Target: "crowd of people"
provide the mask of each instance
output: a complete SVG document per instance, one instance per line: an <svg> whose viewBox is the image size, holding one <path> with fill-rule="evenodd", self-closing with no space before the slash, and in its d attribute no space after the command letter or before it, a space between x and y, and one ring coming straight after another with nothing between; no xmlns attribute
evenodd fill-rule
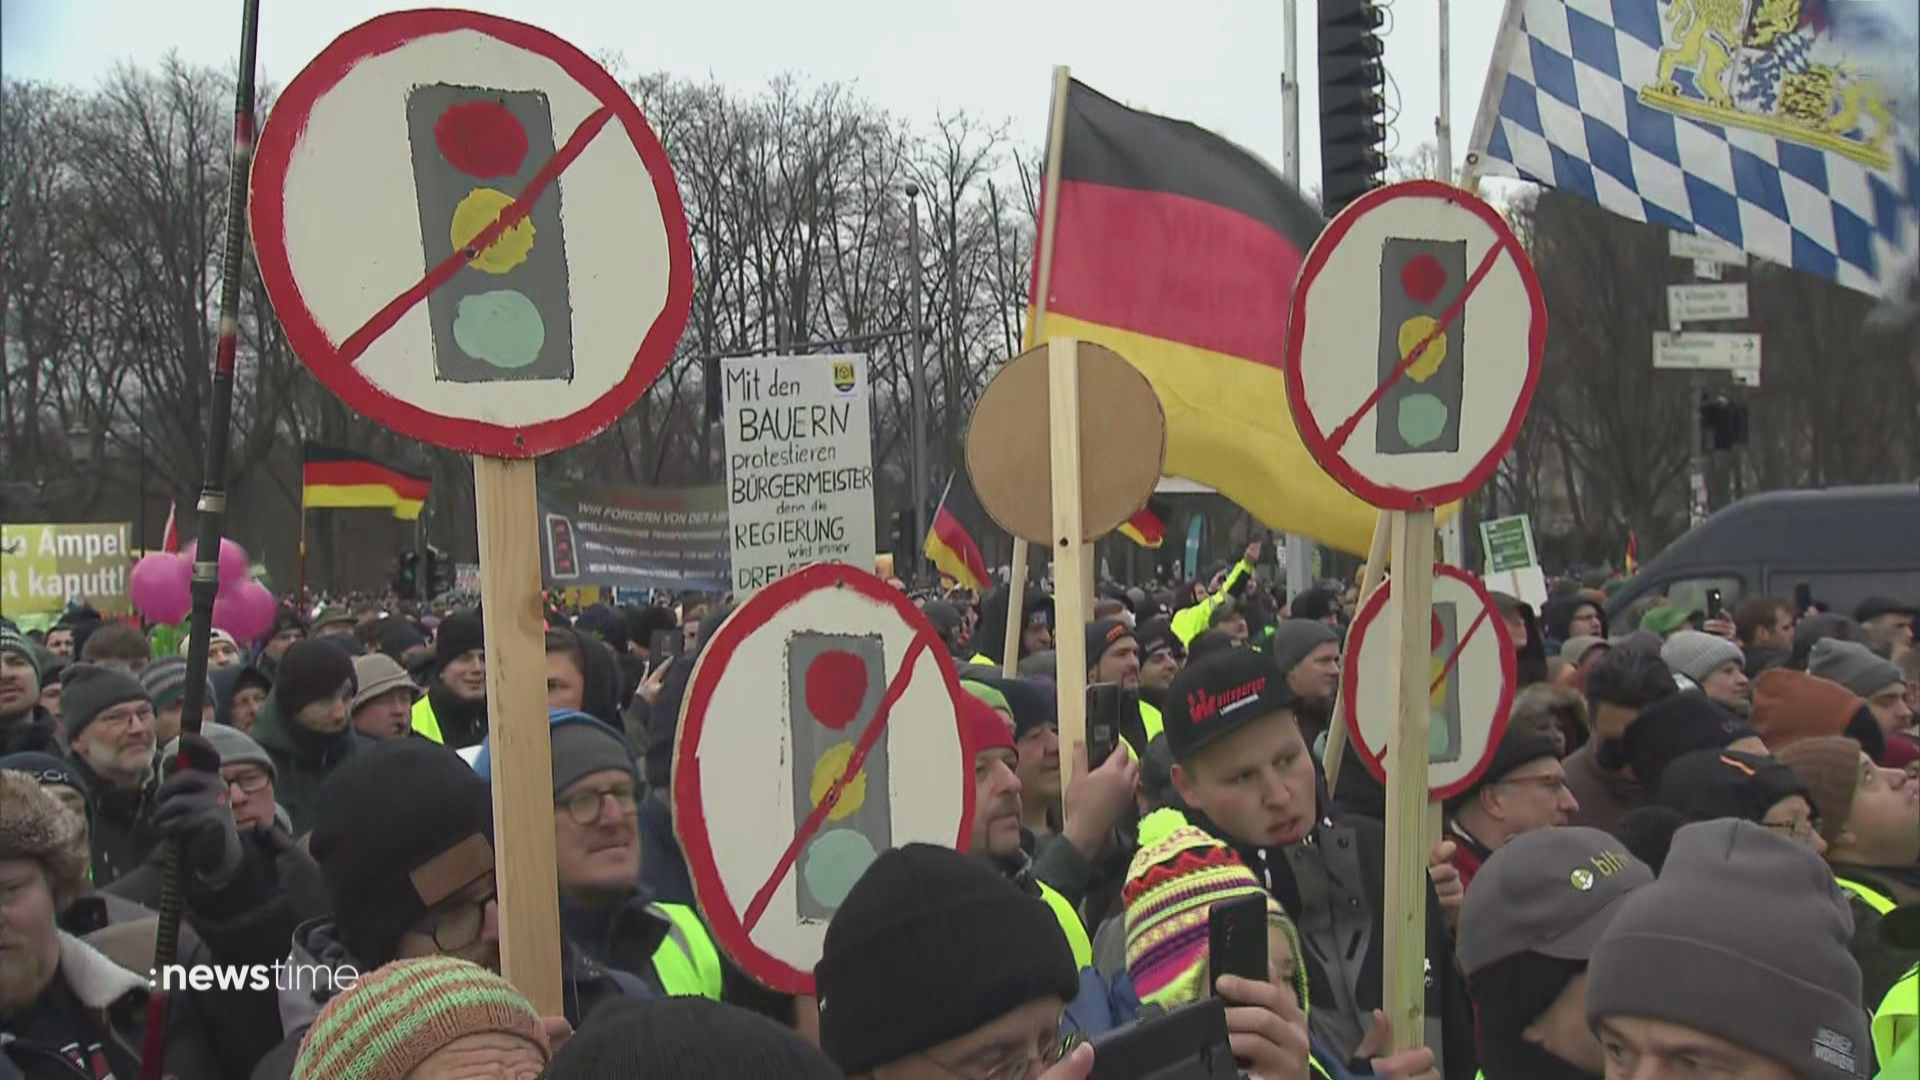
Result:
<svg viewBox="0 0 1920 1080"><path fill-rule="evenodd" d="M178 1080L791 1077L884 1080L1085 1080L1106 1037L1217 1000L1239 1074L1261 1080L1735 1077L1759 1080L1920 1077L1920 661L1913 603L1872 599L1848 616L1755 597L1722 614L1646 605L1630 634L1608 636L1605 595L1564 582L1540 609L1498 594L1520 678L1510 723L1483 775L1449 801L1427 862L1424 1029L1396 1040L1386 1006L1384 789L1354 753L1327 774L1351 592L1327 585L1288 599L1258 576L1255 544L1239 562L1175 589L1104 585L1086 625L1060 626L1041 587L921 598L957 669L977 800L965 852L914 843L880 854L829 921L812 997L773 992L743 973L705 925L676 835L669 793L673 738L694 660L733 607L723 596L551 612L545 639L564 1010L544 1017L501 975L484 635L480 613L368 601L286 609L258 643L213 632L197 734L183 733L187 666L133 625L76 606L44 633L0 623L0 1078L131 1080L155 1048ZM150 980L167 851L180 853L181 963L333 973L302 982L174 988L158 1028ZM1084 633L1089 681L1119 687L1121 745L1099 760L1060 739L1054 639ZM1215 973L1209 953L1209 913L1250 897L1266 908L1266 979Z"/></svg>

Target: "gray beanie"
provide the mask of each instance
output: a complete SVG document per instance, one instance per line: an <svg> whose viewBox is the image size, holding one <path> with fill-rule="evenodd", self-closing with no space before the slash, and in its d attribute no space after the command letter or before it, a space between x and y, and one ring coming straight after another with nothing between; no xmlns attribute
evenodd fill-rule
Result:
<svg viewBox="0 0 1920 1080"><path fill-rule="evenodd" d="M61 705L66 737L70 743L104 711L117 705L134 701L152 701L149 693L138 679L122 666L80 663L68 667L63 675Z"/></svg>
<svg viewBox="0 0 1920 1080"><path fill-rule="evenodd" d="M1702 683L1725 663L1744 664L1744 654L1738 645L1719 636L1692 630L1681 630L1668 637L1660 649L1660 655L1671 671L1685 676L1697 685Z"/></svg>
<svg viewBox="0 0 1920 1080"><path fill-rule="evenodd" d="M1876 654L1863 644L1826 637L1815 643L1810 653L1808 674L1837 683L1862 698L1867 699L1889 686L1904 682L1904 677L1898 666Z"/></svg>
<svg viewBox="0 0 1920 1080"><path fill-rule="evenodd" d="M267 773L270 779L277 781L277 771L271 758L260 745L247 734L234 727L210 722L203 724L200 733L213 747L219 755L221 766L248 764L257 766ZM164 750L163 757L169 760L178 753L179 739L175 738Z"/></svg>
<svg viewBox="0 0 1920 1080"><path fill-rule="evenodd" d="M1621 900L1619 913L1595 946L1588 971L1586 1011L1591 1026L1614 1015L1661 1020L1724 1039L1782 1065L1799 1078L1863 1078L1869 1075L1868 1018L1862 1003L1862 975L1849 950L1854 921L1826 863L1809 848L1751 822L1720 819L1678 829L1659 878Z"/></svg>
<svg viewBox="0 0 1920 1080"><path fill-rule="evenodd" d="M187 660L178 657L163 657L148 665L140 674L140 681L146 688L156 710L161 711L183 705L186 685ZM212 705L216 698L210 678L205 685L203 705Z"/></svg>
<svg viewBox="0 0 1920 1080"><path fill-rule="evenodd" d="M1275 624L1267 649L1283 676L1288 675L1321 645L1340 642L1339 635L1332 627L1318 620L1293 618L1282 620Z"/></svg>
<svg viewBox="0 0 1920 1080"><path fill-rule="evenodd" d="M590 775L608 770L621 770L637 777L635 761L623 739L607 725L579 714L570 714L573 718L563 719L553 724L551 730L553 789L556 798L576 783Z"/></svg>

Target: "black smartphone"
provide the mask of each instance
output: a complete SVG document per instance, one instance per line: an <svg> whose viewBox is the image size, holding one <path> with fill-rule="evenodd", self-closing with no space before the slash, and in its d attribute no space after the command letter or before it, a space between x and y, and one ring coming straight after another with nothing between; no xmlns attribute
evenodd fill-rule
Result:
<svg viewBox="0 0 1920 1080"><path fill-rule="evenodd" d="M1809 613L1813 603L1810 584L1800 583L1794 587L1794 617L1796 621Z"/></svg>
<svg viewBox="0 0 1920 1080"><path fill-rule="evenodd" d="M1120 717L1123 695L1119 683L1095 683L1088 685L1086 695L1086 739L1089 769L1098 769L1118 747L1120 736Z"/></svg>
<svg viewBox="0 0 1920 1080"><path fill-rule="evenodd" d="M1722 591L1717 588L1709 588L1706 593L1706 617L1710 620L1717 620L1722 618L1724 613Z"/></svg>
<svg viewBox="0 0 1920 1080"><path fill-rule="evenodd" d="M1232 1052L1225 1020L1225 1003L1217 998L1209 998L1130 1026L1106 1033L1093 1041L1095 1059L1089 1080L1239 1080L1241 1072Z"/></svg>
<svg viewBox="0 0 1920 1080"><path fill-rule="evenodd" d="M1267 981L1269 967L1266 896L1257 894L1215 904L1209 912L1209 948L1210 978L1215 987L1221 975L1230 975L1256 982Z"/></svg>

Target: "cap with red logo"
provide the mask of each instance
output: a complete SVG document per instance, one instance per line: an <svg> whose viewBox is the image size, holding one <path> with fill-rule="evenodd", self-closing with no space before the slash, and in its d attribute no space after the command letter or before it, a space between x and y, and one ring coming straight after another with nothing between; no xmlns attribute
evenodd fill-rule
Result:
<svg viewBox="0 0 1920 1080"><path fill-rule="evenodd" d="M1176 760L1186 760L1196 751L1254 720L1292 707L1298 700L1268 655L1247 648L1234 648L1208 657L1187 667L1172 682L1162 714L1166 737Z"/></svg>

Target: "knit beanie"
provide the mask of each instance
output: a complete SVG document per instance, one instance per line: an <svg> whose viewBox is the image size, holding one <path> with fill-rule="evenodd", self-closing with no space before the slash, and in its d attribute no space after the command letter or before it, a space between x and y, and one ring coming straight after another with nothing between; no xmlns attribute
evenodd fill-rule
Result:
<svg viewBox="0 0 1920 1080"><path fill-rule="evenodd" d="M999 693L1004 700L1012 720L1016 741L1042 726L1057 726L1057 706L1055 696L1034 679L1024 678L1009 679L984 676L972 681Z"/></svg>
<svg viewBox="0 0 1920 1080"><path fill-rule="evenodd" d="M1676 758L1664 772L1657 789L1656 801L1677 811L1692 822L1729 818L1760 823L1768 810L1783 799L1796 795L1812 800L1794 770L1768 756L1756 755L1733 750L1696 750Z"/></svg>
<svg viewBox="0 0 1920 1080"><path fill-rule="evenodd" d="M90 785L69 759L51 753L27 751L0 756L0 770L19 772L34 777L41 786L57 786L69 788L83 799L90 797Z"/></svg>
<svg viewBox="0 0 1920 1080"><path fill-rule="evenodd" d="M120 704L137 701L151 701L148 692L138 679L122 666L78 662L65 671L62 684L61 711L67 742L71 742L103 712Z"/></svg>
<svg viewBox="0 0 1920 1080"><path fill-rule="evenodd" d="M1122 640L1136 640L1134 630L1125 622L1115 617L1089 622L1085 628L1085 658L1089 670L1096 667L1107 650Z"/></svg>
<svg viewBox="0 0 1920 1080"><path fill-rule="evenodd" d="M411 678L395 658L383 652L375 652L353 658L352 662L356 689L352 704L355 711L373 700L398 689L407 689L417 696L418 690Z"/></svg>
<svg viewBox="0 0 1920 1080"><path fill-rule="evenodd" d="M350 689L354 679L353 659L340 648L324 639L314 638L300 640L287 649L276 667L273 694L281 715L289 724L305 706L329 699L345 687Z"/></svg>
<svg viewBox="0 0 1920 1080"><path fill-rule="evenodd" d="M961 680L961 689L984 702L1007 718L1010 723L1016 722L1009 703L1001 691L980 681L974 680Z"/></svg>
<svg viewBox="0 0 1920 1080"><path fill-rule="evenodd" d="M410 877L413 871L477 834L493 843L491 789L454 750L421 738L382 741L348 758L322 783L309 846L332 904L338 930L351 955L365 967L390 962L403 933L428 913Z"/></svg>
<svg viewBox="0 0 1920 1080"><path fill-rule="evenodd" d="M471 962L445 957L395 961L359 978L355 985L326 1004L302 1038L290 1080L405 1080L431 1055L465 1036L491 1034L518 1036L539 1050L543 1062L548 1058L548 1043L539 1016L525 997L503 978Z"/></svg>
<svg viewBox="0 0 1920 1080"><path fill-rule="evenodd" d="M1176 810L1159 810L1141 823L1141 846L1132 859L1121 894L1125 913L1127 973L1142 1003L1172 1008L1205 998L1210 943L1209 914L1214 905L1248 896L1265 896L1270 918L1285 919L1278 905L1231 849L1185 820ZM1165 832L1154 827L1164 822L1173 823Z"/></svg>
<svg viewBox="0 0 1920 1080"><path fill-rule="evenodd" d="M1736 715L1694 689L1671 695L1642 709L1618 743L1637 779L1645 790L1654 791L1660 788L1662 771L1675 759L1691 751L1707 749L1718 750L1739 739L1752 736L1755 731Z"/></svg>
<svg viewBox="0 0 1920 1080"><path fill-rule="evenodd" d="M1738 645L1717 635L1691 630L1681 630L1670 635L1660 649L1661 658L1671 670L1690 679L1696 684L1702 684L1718 669L1729 662L1744 665L1745 657Z"/></svg>
<svg viewBox="0 0 1920 1080"><path fill-rule="evenodd" d="M882 853L853 887L828 926L816 972L821 1048L849 1076L864 1073L941 1045L1035 1001L1057 997L1063 1004L1077 998L1079 981L1072 952L1058 922L1044 900L1027 895L985 861L943 847L911 844Z"/></svg>
<svg viewBox="0 0 1920 1080"><path fill-rule="evenodd" d="M1332 627L1321 621L1298 618L1279 621L1274 627L1272 636L1267 648L1282 676L1288 675L1316 649L1324 644L1338 643L1339 635Z"/></svg>
<svg viewBox="0 0 1920 1080"><path fill-rule="evenodd" d="M1057 678L1057 653L1050 649L1031 654L1020 659L1016 666L1016 673L1020 678L1053 680Z"/></svg>
<svg viewBox="0 0 1920 1080"><path fill-rule="evenodd" d="M50 889L56 914L65 910L70 902L88 891L90 860L83 819L67 810L55 795L43 789L39 777L10 767L0 771L0 860L31 860L40 863Z"/></svg>
<svg viewBox="0 0 1920 1080"><path fill-rule="evenodd" d="M435 669L436 673L452 661L474 649L483 649L485 645L483 618L477 611L461 610L450 615L436 627L434 642Z"/></svg>
<svg viewBox="0 0 1920 1080"><path fill-rule="evenodd" d="M240 651L237 641L229 632L215 627L210 630L210 645L215 642L222 642L235 649L236 653ZM181 638L178 648L178 658L183 659L187 656L191 646L192 637L189 633Z"/></svg>
<svg viewBox="0 0 1920 1080"><path fill-rule="evenodd" d="M618 770L638 781L637 765L624 737L603 722L583 712L556 708L549 713L553 793L556 799L569 788L586 777L600 772ZM471 767L478 776L491 780L490 736L483 743Z"/></svg>
<svg viewBox="0 0 1920 1080"><path fill-rule="evenodd" d="M1861 747L1856 740L1838 736L1820 736L1797 741L1777 751L1775 757L1794 772L1804 786L1821 822L1820 833L1830 846L1837 842L1850 817L1861 776Z"/></svg>
<svg viewBox="0 0 1920 1080"><path fill-rule="evenodd" d="M1509 726L1503 735L1486 770L1467 788L1445 802L1449 815L1470 804L1480 791L1504 779L1522 767L1541 760L1558 760L1559 755L1553 739L1537 730L1524 727Z"/></svg>
<svg viewBox="0 0 1920 1080"><path fill-rule="evenodd" d="M1803 618L1796 624L1788 667L1804 671L1810 662L1812 649L1822 640L1861 641L1862 634L1858 624L1848 616L1832 613L1821 613Z"/></svg>
<svg viewBox="0 0 1920 1080"><path fill-rule="evenodd" d="M273 780L278 781L277 770L272 759L260 745L246 733L228 725L209 722L202 726L200 733L213 747L219 755L221 767L246 764L259 767ZM178 755L180 741L177 737L165 747L162 756L169 760Z"/></svg>
<svg viewBox="0 0 1920 1080"><path fill-rule="evenodd" d="M140 674L140 681L147 691L157 712L182 706L186 687L187 661L177 656L161 657L147 666ZM203 707L214 703L213 685L209 679L204 692Z"/></svg>
<svg viewBox="0 0 1920 1080"><path fill-rule="evenodd" d="M1860 968L1849 952L1853 918L1827 866L1812 849L1752 823L1725 819L1689 825L1678 831L1659 879L1631 894L1593 951L1586 991L1586 1012L1590 1026L1615 1015L1661 1020L1724 1039L1783 1066L1799 1078L1851 1078L1867 1076L1869 1047Z"/></svg>
<svg viewBox="0 0 1920 1080"><path fill-rule="evenodd" d="M1003 716L981 700L971 695L961 695L956 704L968 753L970 758L991 750L1003 749L1017 752L1011 726Z"/></svg>
<svg viewBox="0 0 1920 1080"><path fill-rule="evenodd" d="M1166 616L1155 616L1139 623L1135 632L1143 662L1158 652L1165 651L1178 660L1185 657L1185 645L1171 627L1171 619Z"/></svg>
<svg viewBox="0 0 1920 1080"><path fill-rule="evenodd" d="M1763 672L1753 683L1753 727L1770 749L1776 752L1799 739L1825 735L1847 735L1857 739L1870 756L1877 756L1884 748L1884 736L1863 699L1842 685L1798 671L1778 668Z"/></svg>
<svg viewBox="0 0 1920 1080"><path fill-rule="evenodd" d="M844 1074L818 1049L794 1031L746 1009L698 997L666 997L643 1000L619 999L596 1011L593 1021L561 1047L543 1075L544 1080L620 1080L649 1076L693 1080L844 1080Z"/></svg>
<svg viewBox="0 0 1920 1080"><path fill-rule="evenodd" d="M11 622L0 620L0 654L9 654L17 656L35 669L37 679L40 673L40 663L31 641Z"/></svg>
<svg viewBox="0 0 1920 1080"><path fill-rule="evenodd" d="M1837 683L1863 699L1871 698L1885 688L1902 683L1904 679L1898 666L1874 653L1865 644L1828 638L1817 641L1810 653L1808 674Z"/></svg>

